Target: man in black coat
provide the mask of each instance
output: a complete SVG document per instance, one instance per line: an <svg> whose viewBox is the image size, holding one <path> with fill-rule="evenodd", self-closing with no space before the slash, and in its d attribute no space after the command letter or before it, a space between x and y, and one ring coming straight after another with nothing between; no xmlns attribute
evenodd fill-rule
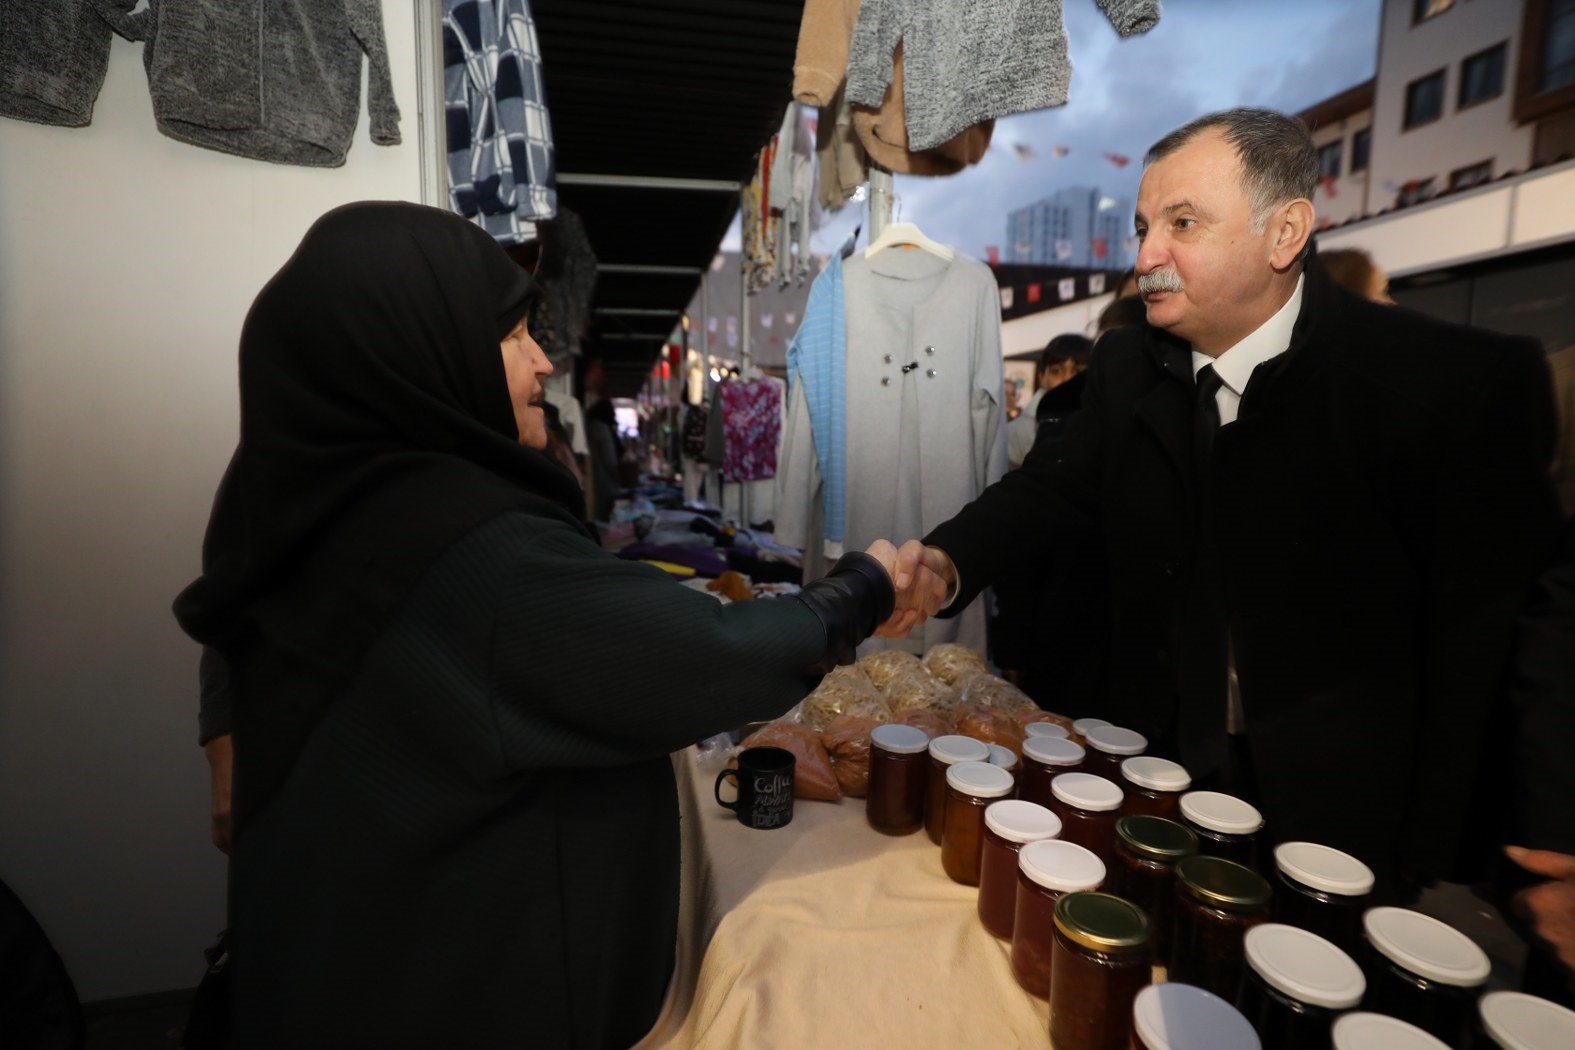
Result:
<svg viewBox="0 0 1575 1050"><path fill-rule="evenodd" d="M1311 255L1316 154L1302 122L1270 111L1242 109L1206 116L1164 137L1149 153L1137 203L1138 273L1149 324L1111 333L1094 356L1084 405L1060 441L1041 450L928 536L904 545L898 565L899 609L885 630L898 633L927 614L959 608L1000 575L1042 555L1040 538L1065 516L1099 521L1111 588L1112 632L1104 717L1149 735L1152 752L1177 756L1204 785L1226 773L1247 793L1239 756L1257 773L1259 803L1276 838L1317 841L1354 854L1377 872L1380 897L1480 864L1503 833L1479 806L1490 794L1496 701L1519 607L1557 540L1560 519L1547 473L1555 430L1548 369L1536 343L1446 324L1337 290Z"/></svg>

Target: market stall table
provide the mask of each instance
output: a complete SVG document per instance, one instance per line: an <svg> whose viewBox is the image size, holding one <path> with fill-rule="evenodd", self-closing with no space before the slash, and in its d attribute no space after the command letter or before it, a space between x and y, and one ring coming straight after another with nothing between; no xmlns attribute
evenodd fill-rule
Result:
<svg viewBox="0 0 1575 1050"><path fill-rule="evenodd" d="M940 852L922 833L890 838L869 828L859 798L834 803L797 800L793 820L785 829L748 830L713 799L713 783L725 759L720 752L703 755L692 748L675 756L685 845L678 972L667 1014L644 1046L769 1049L779 1047L900 1046L908 1050L964 1046L1049 1046L1047 1004L1020 990L1011 973L1008 948L982 928L976 912L977 890L950 881L941 869Z"/></svg>

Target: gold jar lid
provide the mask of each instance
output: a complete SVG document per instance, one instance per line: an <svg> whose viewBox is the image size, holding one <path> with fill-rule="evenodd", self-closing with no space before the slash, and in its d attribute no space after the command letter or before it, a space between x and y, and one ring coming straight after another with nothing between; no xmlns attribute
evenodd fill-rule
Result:
<svg viewBox="0 0 1575 1050"><path fill-rule="evenodd" d="M1118 838L1130 849L1144 858L1160 860L1174 860L1194 854L1198 848L1197 836L1190 829L1172 820L1152 815L1133 815L1120 818L1115 825Z"/></svg>
<svg viewBox="0 0 1575 1050"><path fill-rule="evenodd" d="M1213 907L1234 911L1255 910L1268 904L1272 891L1271 886L1262 876L1240 864L1211 855L1194 855L1177 861L1175 872L1178 884L1197 899Z"/></svg>
<svg viewBox="0 0 1575 1050"><path fill-rule="evenodd" d="M1122 953L1146 949L1151 935L1150 923L1143 910L1131 902L1113 895L1099 892L1074 892L1062 896L1054 909L1054 924L1061 933L1078 946L1102 953Z"/></svg>

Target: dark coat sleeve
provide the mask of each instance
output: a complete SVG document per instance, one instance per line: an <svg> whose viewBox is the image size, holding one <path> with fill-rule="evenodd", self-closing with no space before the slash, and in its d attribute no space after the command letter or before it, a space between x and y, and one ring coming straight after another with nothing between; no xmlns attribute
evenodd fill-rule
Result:
<svg viewBox="0 0 1575 1050"><path fill-rule="evenodd" d="M1561 555L1541 579L1520 621L1516 663L1506 692L1512 728L1511 768L1514 818L1510 832L1513 844L1575 854L1575 703L1575 523L1570 523Z"/></svg>
<svg viewBox="0 0 1575 1050"><path fill-rule="evenodd" d="M822 658L828 641L820 619L798 600L771 599L727 604L680 585L658 569L613 557L567 527L544 523L530 543L516 546L500 600L493 643L493 703L507 766L516 769L573 766L612 766L663 755L720 732L780 716L814 685L805 670Z"/></svg>

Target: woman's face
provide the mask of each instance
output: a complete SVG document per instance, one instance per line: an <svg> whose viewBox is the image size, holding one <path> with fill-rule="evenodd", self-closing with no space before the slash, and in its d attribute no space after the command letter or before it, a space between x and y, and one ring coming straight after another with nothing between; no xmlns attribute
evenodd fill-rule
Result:
<svg viewBox="0 0 1575 1050"><path fill-rule="evenodd" d="M500 345L510 398L512 403L520 444L543 451L548 442L545 414L541 406L544 399L542 380L553 372L553 367L539 346L527 331L523 318Z"/></svg>

